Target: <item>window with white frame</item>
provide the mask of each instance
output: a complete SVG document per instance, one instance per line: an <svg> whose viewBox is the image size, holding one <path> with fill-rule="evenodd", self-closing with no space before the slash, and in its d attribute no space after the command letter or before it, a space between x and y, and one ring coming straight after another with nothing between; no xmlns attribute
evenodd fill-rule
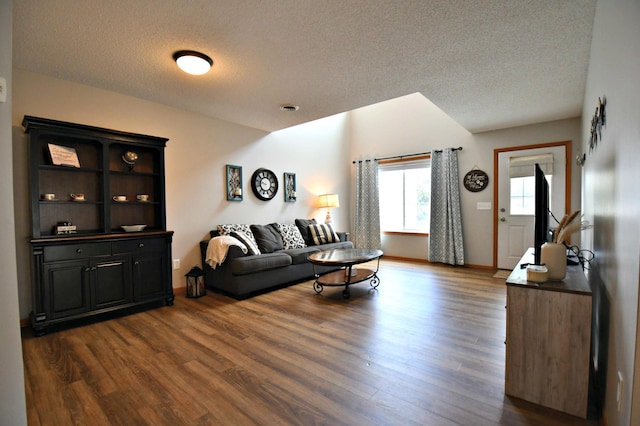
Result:
<svg viewBox="0 0 640 426"><path fill-rule="evenodd" d="M430 157L410 160L399 160L379 161L379 177L380 215L381 230L389 232L411 232L428 233L430 221L430 198L431 180Z"/></svg>
<svg viewBox="0 0 640 426"><path fill-rule="evenodd" d="M547 154L517 157L510 157L509 162L510 192L510 214L523 216L528 215L533 216L535 213L535 188L534 167L536 163L541 167L549 184L550 191L552 187L551 183L553 170L553 154Z"/></svg>

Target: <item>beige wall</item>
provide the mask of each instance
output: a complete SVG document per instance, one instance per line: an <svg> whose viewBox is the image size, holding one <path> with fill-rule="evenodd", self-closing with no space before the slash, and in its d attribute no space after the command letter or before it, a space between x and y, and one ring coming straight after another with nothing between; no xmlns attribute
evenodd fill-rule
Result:
<svg viewBox="0 0 640 426"><path fill-rule="evenodd" d="M16 232L19 276L20 316L25 319L31 310L28 238L30 234L29 218L27 159L27 142L21 126L23 115L30 115L170 138L166 153L167 228L174 231L173 258L181 260L181 268L173 273L174 287L185 286L184 274L192 267L200 264L198 243L219 223L248 223L291 222L298 217L324 219L325 212L314 208L316 195L328 192L338 193L344 201L349 199L347 124L345 116L336 116L270 134L261 131L127 96L20 70L14 70L13 136L16 207ZM296 173L298 202L284 204L282 190L268 203L254 197L248 185L251 174L261 166L275 171L281 181L284 172ZM226 164L243 166L244 202L228 202L224 193ZM348 207L334 209L333 218L337 230L348 230Z"/></svg>
<svg viewBox="0 0 640 426"><path fill-rule="evenodd" d="M470 134L423 96L419 94L413 94L386 102L358 109L349 113L351 128L351 155L353 159L360 159L418 153L449 147L463 147L463 151L458 153L460 178L476 166L488 173L490 179L487 189L474 194L461 188L461 202L465 251L465 263L480 266L493 266L493 210L477 210L477 202L493 202L494 184L494 149L568 140L574 141L573 152L569 157L572 162L580 148L580 122L578 118L475 134ZM383 238L383 249L385 253L403 257L428 259L428 243L426 237L388 235ZM576 167L572 167L572 209L578 209L580 205L581 171Z"/></svg>
<svg viewBox="0 0 640 426"><path fill-rule="evenodd" d="M606 388L605 413L609 425L640 425L640 349L637 345L639 312L640 260L640 199L638 195L640 146L640 87L637 80L640 75L640 56L637 51L640 38L640 3L636 0L598 1L595 18L589 68L583 110L582 127L585 152L588 152L584 169L584 212L595 227L583 236L584 245L595 253L596 261L588 276L592 285L605 285L604 296L610 305L610 319L603 318L600 324L609 324L608 359L606 374ZM597 147L590 153L587 147L589 123L601 96L607 97L607 122ZM617 408L616 393L618 371L622 374L624 381L621 410Z"/></svg>

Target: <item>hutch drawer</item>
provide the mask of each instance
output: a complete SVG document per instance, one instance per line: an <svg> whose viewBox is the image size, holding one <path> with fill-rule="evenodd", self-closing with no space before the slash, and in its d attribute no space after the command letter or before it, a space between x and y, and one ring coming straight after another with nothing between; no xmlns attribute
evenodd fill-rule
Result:
<svg viewBox="0 0 640 426"><path fill-rule="evenodd" d="M72 260L85 259L89 257L107 256L111 255L111 243L107 242L103 242L99 243L89 243L44 247L43 252L44 262L49 262L67 260Z"/></svg>

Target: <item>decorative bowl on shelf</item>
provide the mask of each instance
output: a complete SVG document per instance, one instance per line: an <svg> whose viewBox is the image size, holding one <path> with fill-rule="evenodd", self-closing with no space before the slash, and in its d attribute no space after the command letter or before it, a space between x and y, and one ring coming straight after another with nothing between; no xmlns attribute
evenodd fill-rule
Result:
<svg viewBox="0 0 640 426"><path fill-rule="evenodd" d="M123 225L122 228L127 232L138 232L143 230L146 226L147 225Z"/></svg>

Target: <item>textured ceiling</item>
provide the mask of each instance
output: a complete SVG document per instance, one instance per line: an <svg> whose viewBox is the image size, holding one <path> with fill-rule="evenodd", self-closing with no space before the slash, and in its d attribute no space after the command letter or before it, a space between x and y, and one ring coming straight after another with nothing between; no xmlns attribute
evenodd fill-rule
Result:
<svg viewBox="0 0 640 426"><path fill-rule="evenodd" d="M272 131L419 91L472 133L579 116L581 112L596 0L384 0L135 0L58 0L54 1L22 0L14 2L14 66L20 68L181 108L268 131ZM199 50L213 57L216 64L208 74L196 77L182 73L172 60L173 52L183 49ZM301 107L296 113L279 111L280 104L294 103Z"/></svg>

